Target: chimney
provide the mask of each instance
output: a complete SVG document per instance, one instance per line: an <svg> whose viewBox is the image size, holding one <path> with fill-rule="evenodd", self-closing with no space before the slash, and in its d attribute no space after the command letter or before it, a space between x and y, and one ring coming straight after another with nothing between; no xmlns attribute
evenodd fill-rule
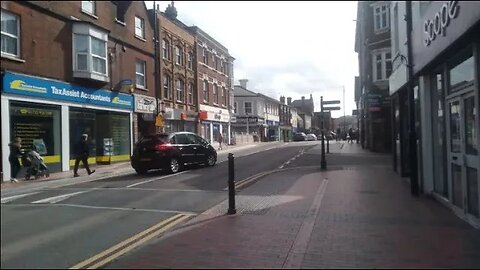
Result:
<svg viewBox="0 0 480 270"><path fill-rule="evenodd" d="M247 85L248 79L240 79L239 81L242 88L247 89Z"/></svg>
<svg viewBox="0 0 480 270"><path fill-rule="evenodd" d="M292 98L290 97L288 97L287 100L287 105L291 105Z"/></svg>
<svg viewBox="0 0 480 270"><path fill-rule="evenodd" d="M285 104L285 97L283 96L280 97L280 102L283 104Z"/></svg>

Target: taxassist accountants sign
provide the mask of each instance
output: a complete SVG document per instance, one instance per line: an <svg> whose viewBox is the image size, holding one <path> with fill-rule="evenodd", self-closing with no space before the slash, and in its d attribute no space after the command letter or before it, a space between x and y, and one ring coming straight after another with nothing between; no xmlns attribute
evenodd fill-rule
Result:
<svg viewBox="0 0 480 270"><path fill-rule="evenodd" d="M79 103L97 105L132 110L133 108L133 98L131 95L102 89L94 89L77 86L67 83L39 78L31 76L22 75L14 73L5 72L3 78L3 84L2 91L5 93L27 96L38 97L46 99L67 101Z"/></svg>

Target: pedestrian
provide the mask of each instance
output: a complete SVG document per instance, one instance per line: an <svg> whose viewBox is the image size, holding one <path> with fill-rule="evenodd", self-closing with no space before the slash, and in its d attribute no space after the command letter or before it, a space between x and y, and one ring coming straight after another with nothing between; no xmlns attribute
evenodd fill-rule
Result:
<svg viewBox="0 0 480 270"><path fill-rule="evenodd" d="M223 136L221 132L219 132L218 135L219 148L217 149L222 150Z"/></svg>
<svg viewBox="0 0 480 270"><path fill-rule="evenodd" d="M79 176L78 172L78 168L81 160L83 164L89 175L93 174L96 170L90 170L88 163L89 152L88 139L88 134L82 134L80 141L76 144L75 155L74 178Z"/></svg>
<svg viewBox="0 0 480 270"><path fill-rule="evenodd" d="M21 145L21 139L20 137L16 137L13 142L9 143L10 151L9 157L9 161L11 166L11 180L10 178L11 183L17 183L18 181L16 178L21 168L21 166L19 160L22 154Z"/></svg>
<svg viewBox="0 0 480 270"><path fill-rule="evenodd" d="M348 133L348 141L346 142L353 143L353 129L351 128L349 128Z"/></svg>
<svg viewBox="0 0 480 270"><path fill-rule="evenodd" d="M340 128L336 128L338 129L335 131L337 131L336 136L336 141L339 141L341 137L341 132Z"/></svg>

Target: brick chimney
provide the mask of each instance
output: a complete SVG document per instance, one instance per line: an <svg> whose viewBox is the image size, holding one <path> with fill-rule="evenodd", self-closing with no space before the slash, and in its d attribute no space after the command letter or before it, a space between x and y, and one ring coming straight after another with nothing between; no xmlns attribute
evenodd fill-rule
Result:
<svg viewBox="0 0 480 270"><path fill-rule="evenodd" d="M247 85L248 79L240 79L239 81L242 88L247 89Z"/></svg>
<svg viewBox="0 0 480 270"><path fill-rule="evenodd" d="M285 104L285 97L283 96L280 97L280 102L283 104Z"/></svg>
<svg viewBox="0 0 480 270"><path fill-rule="evenodd" d="M287 100L287 105L291 105L292 98L290 97L288 97Z"/></svg>

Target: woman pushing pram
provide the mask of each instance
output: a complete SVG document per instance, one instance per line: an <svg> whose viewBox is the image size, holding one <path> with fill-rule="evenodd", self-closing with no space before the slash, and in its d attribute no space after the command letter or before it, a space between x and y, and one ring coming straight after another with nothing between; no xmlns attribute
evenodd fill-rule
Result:
<svg viewBox="0 0 480 270"><path fill-rule="evenodd" d="M25 180L29 180L32 175L36 180L42 176L49 177L49 173L48 169L39 153L38 153L35 145L33 145L31 150L24 153L22 157L22 163L23 165L26 169Z"/></svg>

